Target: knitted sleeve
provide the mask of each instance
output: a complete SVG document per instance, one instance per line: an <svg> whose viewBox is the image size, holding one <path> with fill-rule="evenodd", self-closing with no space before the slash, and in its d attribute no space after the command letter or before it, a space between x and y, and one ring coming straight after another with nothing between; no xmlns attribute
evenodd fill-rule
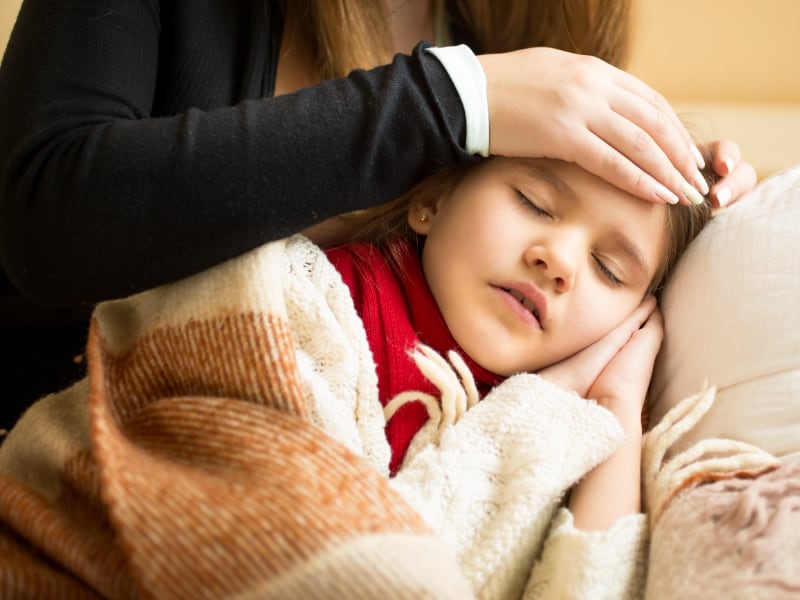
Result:
<svg viewBox="0 0 800 600"><path fill-rule="evenodd" d="M287 316L292 324L293 339L300 379L310 403L312 422L365 460L381 475L389 476L390 448L384 432L385 420L378 397L377 376L363 325L355 310L349 289L321 249L302 235L287 239L284 257L284 285Z"/></svg>
<svg viewBox="0 0 800 600"><path fill-rule="evenodd" d="M553 528L553 541L545 544L551 524L563 501L566 491L587 472L610 455L622 439L622 429L611 413L595 403L563 390L532 374L521 374L506 380L453 424L436 431L438 424L432 423L420 432L393 484L452 548L478 596L484 598L516 598L522 595L534 565L545 547L552 549L554 563L572 558L562 550L563 527ZM535 567L547 570L569 569L569 565L553 567L543 563ZM559 583L552 575L544 575L546 581L554 580L549 592Z"/></svg>
<svg viewBox="0 0 800 600"><path fill-rule="evenodd" d="M619 520L608 532L582 532L573 528L571 514L561 507L565 493L588 471L611 454L622 439L622 429L609 411L528 373L509 378L452 423L445 416L432 418L414 439L400 471L390 482L423 517L452 551L479 598L520 598L527 585L527 598L627 598L642 584L646 539L645 518L639 514ZM299 235L287 242L286 304L292 322L299 367L313 404L317 424L363 457L383 475L389 460L375 378L365 336L347 289L321 250ZM460 402L452 396L461 387L457 381L446 382L440 373L432 379L442 392L442 406Z"/></svg>
<svg viewBox="0 0 800 600"><path fill-rule="evenodd" d="M531 579L525 591L524 600L559 598L594 600L632 600L641 598L644 588L649 537L646 516L642 514L628 515L617 520L609 529L601 531L582 531L574 527L572 515L567 509L561 509L558 513L546 542L541 558L534 566Z"/></svg>

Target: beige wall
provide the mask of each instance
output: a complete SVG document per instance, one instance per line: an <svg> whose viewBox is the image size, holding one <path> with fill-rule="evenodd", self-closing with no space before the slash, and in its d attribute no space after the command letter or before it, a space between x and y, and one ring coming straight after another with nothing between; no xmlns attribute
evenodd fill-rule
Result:
<svg viewBox="0 0 800 600"><path fill-rule="evenodd" d="M0 4L0 49L4 50L15 19L21 4L21 0L3 0Z"/></svg>
<svg viewBox="0 0 800 600"><path fill-rule="evenodd" d="M633 54L629 70L673 100L748 102L774 101L779 102L800 102L800 0L634 0L637 11Z"/></svg>
<svg viewBox="0 0 800 600"><path fill-rule="evenodd" d="M762 176L788 165L800 163L800 0L635 0L637 23L633 55L629 70L660 91L673 102L682 114L691 114L693 120L700 123L698 133L703 137L730 137L736 140ZM1 0L0 5L0 49L4 48L22 0Z"/></svg>
<svg viewBox="0 0 800 600"><path fill-rule="evenodd" d="M670 98L684 100L769 101L800 102L800 0L634 0L638 14L634 49L630 70ZM0 5L0 48L4 48L22 0L1 0Z"/></svg>
<svg viewBox="0 0 800 600"><path fill-rule="evenodd" d="M629 70L666 96L699 137L706 139L731 138L738 142L746 159L753 163L761 178L787 166L800 164L800 0L635 0L637 12L634 43Z"/></svg>

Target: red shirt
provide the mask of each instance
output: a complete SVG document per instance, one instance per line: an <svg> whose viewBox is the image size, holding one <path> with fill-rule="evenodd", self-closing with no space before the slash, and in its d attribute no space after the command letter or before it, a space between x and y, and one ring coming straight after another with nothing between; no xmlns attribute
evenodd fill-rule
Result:
<svg viewBox="0 0 800 600"><path fill-rule="evenodd" d="M397 241L395 249L400 258L399 262L390 261L381 249L367 243L352 243L327 250L327 257L337 269L350 290L356 309L363 322L376 366L380 402L385 405L399 393L414 390L438 396L438 390L419 370L407 352L420 342L443 354L453 349L463 357L472 372L481 395L503 379L480 367L460 350L448 329L424 277L418 255L408 241ZM422 402L410 402L400 407L386 426L386 435L392 451L390 473L395 474L401 463L414 436L429 418Z"/></svg>

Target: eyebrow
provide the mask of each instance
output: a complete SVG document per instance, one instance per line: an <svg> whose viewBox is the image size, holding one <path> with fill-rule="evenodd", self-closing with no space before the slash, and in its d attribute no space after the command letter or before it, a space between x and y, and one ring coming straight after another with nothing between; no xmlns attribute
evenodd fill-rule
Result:
<svg viewBox="0 0 800 600"><path fill-rule="evenodd" d="M530 176L543 182L551 187L557 194L568 197L575 200L581 200L578 196L566 181L547 168L536 164L521 161L519 163ZM617 229L612 237L615 245L624 255L628 256L643 273L647 277L651 276L643 253L640 247L629 237Z"/></svg>
<svg viewBox="0 0 800 600"><path fill-rule="evenodd" d="M519 163L529 176L535 179L540 180L552 187L556 193L573 199L577 199L577 195L567 183L550 170L545 167L524 161L520 161Z"/></svg>
<svg viewBox="0 0 800 600"><path fill-rule="evenodd" d="M614 236L615 244L623 254L627 255L644 274L647 277L651 277L651 275L643 255L640 249L631 239L620 232L618 230Z"/></svg>

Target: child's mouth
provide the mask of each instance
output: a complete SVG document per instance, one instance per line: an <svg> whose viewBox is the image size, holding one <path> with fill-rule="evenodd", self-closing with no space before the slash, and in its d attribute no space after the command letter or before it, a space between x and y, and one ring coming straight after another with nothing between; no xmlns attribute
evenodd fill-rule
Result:
<svg viewBox="0 0 800 600"><path fill-rule="evenodd" d="M512 296L518 301L528 310L536 317L537 321L541 322L538 308L534 304L532 301L525 297L522 293L514 289L502 288Z"/></svg>

